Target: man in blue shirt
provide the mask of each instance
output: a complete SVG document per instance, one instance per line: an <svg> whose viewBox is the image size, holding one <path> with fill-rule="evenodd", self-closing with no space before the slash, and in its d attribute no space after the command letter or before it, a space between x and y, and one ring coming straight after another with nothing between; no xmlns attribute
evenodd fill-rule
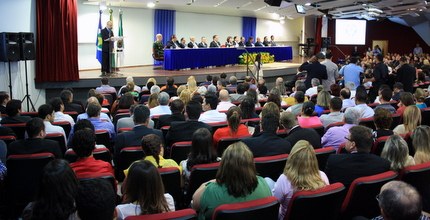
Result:
<svg viewBox="0 0 430 220"><path fill-rule="evenodd" d="M364 72L363 68L361 66L357 65L357 58L353 57L351 57L350 62L348 65L344 66L340 69L339 74L343 76L344 78L344 82L345 86L348 82L353 82L355 86L356 87L352 89L355 89L361 84L360 79L360 73Z"/></svg>

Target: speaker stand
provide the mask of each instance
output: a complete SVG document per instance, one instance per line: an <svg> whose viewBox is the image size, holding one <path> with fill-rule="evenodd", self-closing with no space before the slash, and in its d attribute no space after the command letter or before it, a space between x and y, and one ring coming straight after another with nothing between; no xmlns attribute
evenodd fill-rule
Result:
<svg viewBox="0 0 430 220"><path fill-rule="evenodd" d="M24 102L22 101L27 100L27 110L29 113L30 109L30 105L31 103L32 111L36 111L33 103L31 99L29 94L28 83L28 78L27 65L27 61L26 59L24 60L25 64L25 75L26 85L25 83L26 87L26 94L22 100L21 102Z"/></svg>
<svg viewBox="0 0 430 220"><path fill-rule="evenodd" d="M10 98L11 100L13 96L12 91L12 87L11 72L11 63L9 60L8 64L9 74L9 87L8 85L10 92Z"/></svg>

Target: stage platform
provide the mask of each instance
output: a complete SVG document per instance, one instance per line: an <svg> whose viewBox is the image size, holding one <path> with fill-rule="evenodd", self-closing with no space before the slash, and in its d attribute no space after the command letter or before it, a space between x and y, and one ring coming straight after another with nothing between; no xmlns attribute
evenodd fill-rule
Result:
<svg viewBox="0 0 430 220"><path fill-rule="evenodd" d="M239 79L243 79L247 74L247 69L246 65L235 65L219 67L192 69L177 70L173 71L163 70L161 66L146 65L142 66L124 67L119 68L118 74L110 76L110 85L118 88L125 84L125 78L129 76L133 77L135 82L138 86L142 86L146 84L147 79L152 77L156 79L158 84L165 84L167 76L175 77L175 84L185 84L189 76L194 76L198 82L204 82L207 74L219 76L222 73L227 73L227 78L234 74ZM79 70L80 81L64 82L53 82L37 83L35 88L46 89L46 98L49 99L58 95L61 90L68 87L74 89L77 97L81 100L85 100L85 97L89 89L94 88L100 85L100 69L94 69L90 70ZM277 77L283 77L285 81L290 77L297 73L297 69L303 61L303 57L296 57L291 61L281 62L277 62L263 65L264 78L270 89L271 87ZM252 65L249 69L253 70Z"/></svg>

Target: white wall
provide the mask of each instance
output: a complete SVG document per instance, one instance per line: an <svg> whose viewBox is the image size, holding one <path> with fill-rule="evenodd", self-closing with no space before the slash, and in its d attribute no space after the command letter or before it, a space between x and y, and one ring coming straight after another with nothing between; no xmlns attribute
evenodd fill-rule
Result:
<svg viewBox="0 0 430 220"><path fill-rule="evenodd" d="M207 42L210 43L212 40L213 35L217 34L219 36L219 40L221 44L225 43L228 36L242 36L242 19L241 17L214 15L193 13L181 12L176 11L176 33L178 40L182 37L185 37L187 42L189 42L189 36L195 36L196 42L200 42L201 37L204 36L207 38Z"/></svg>
<svg viewBox="0 0 430 220"><path fill-rule="evenodd" d="M4 1L0 1L0 32L36 32L36 0L26 0ZM25 74L24 61L11 63L12 88L13 98L16 99L22 99L25 95ZM40 105L45 103L45 90L41 90L35 89L35 61L27 61L27 66L29 85L29 93L36 108ZM0 90L9 92L9 70L8 63L0 62ZM25 103L22 109L27 110Z"/></svg>
<svg viewBox="0 0 430 220"><path fill-rule="evenodd" d="M123 12L123 24L124 46L124 66L147 65L153 63L152 55L152 44L154 40L153 26L154 12L153 10L133 8L122 8ZM100 64L96 58L96 48L95 43L97 34L99 15L99 6L84 5L81 0L78 4L78 55L79 69L95 69L100 68ZM119 7L112 7L113 11L114 28L113 32L116 37L118 34ZM109 14L106 9L102 15L102 28L104 28L109 18Z"/></svg>

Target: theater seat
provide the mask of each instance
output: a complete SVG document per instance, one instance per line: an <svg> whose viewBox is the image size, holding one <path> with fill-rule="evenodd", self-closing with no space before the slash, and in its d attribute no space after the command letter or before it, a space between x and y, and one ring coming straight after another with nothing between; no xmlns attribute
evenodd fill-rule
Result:
<svg viewBox="0 0 430 220"><path fill-rule="evenodd" d="M183 199L183 195L181 185L181 177L182 179L179 169L176 167L166 167L164 168L160 168L158 169L162 179L164 187L166 193L168 193L173 197L175 202L176 208L180 208L182 204Z"/></svg>
<svg viewBox="0 0 430 220"><path fill-rule="evenodd" d="M374 117L370 117L368 118L361 118L359 121L359 125L361 125L369 128L373 130L375 130Z"/></svg>
<svg viewBox="0 0 430 220"><path fill-rule="evenodd" d="M130 216L125 218L125 220L190 220L197 219L197 215L195 211L194 210L189 208L190 209L185 209L176 211L163 213L157 214L142 215L136 216Z"/></svg>
<svg viewBox="0 0 430 220"><path fill-rule="evenodd" d="M420 164L404 168L401 172L401 180L410 184L416 188L420 194L422 198L423 204L423 210L428 213L430 212L430 162Z"/></svg>
<svg viewBox="0 0 430 220"><path fill-rule="evenodd" d="M14 124L1 124L2 126L7 127L13 130L16 136L16 139L25 139L26 127L26 123L18 123Z"/></svg>
<svg viewBox="0 0 430 220"><path fill-rule="evenodd" d="M16 137L13 135L6 135L4 136L0 136L0 140L3 140L6 144L7 145L8 145L12 142L16 140Z"/></svg>
<svg viewBox="0 0 430 220"><path fill-rule="evenodd" d="M335 183L317 190L309 191L299 191L294 193L289 203L285 219L291 220L316 219L338 219L340 211L344 193L343 192L345 188L343 184L339 183Z"/></svg>
<svg viewBox="0 0 430 220"><path fill-rule="evenodd" d="M273 219L274 220L278 219L279 205L278 201L277 201L276 197L270 196L270 197L249 201L245 202L226 204L219 206L215 209L212 216L212 220L234 220L239 219L254 220L258 220L262 219L269 220Z"/></svg>
<svg viewBox="0 0 430 220"><path fill-rule="evenodd" d="M118 161L116 165L116 177L118 181L122 181L123 180L125 176L124 175L123 170L127 169L133 162L144 158L144 153L141 147L140 146L136 146L134 147L128 147L121 149Z"/></svg>
<svg viewBox="0 0 430 220"><path fill-rule="evenodd" d="M96 139L96 143L100 145L103 145L109 149L112 149L112 144L109 132L106 130L97 130L95 131Z"/></svg>
<svg viewBox="0 0 430 220"><path fill-rule="evenodd" d="M170 149L170 158L177 162L179 164L182 160L186 160L187 159L191 149L191 145L192 145L191 141L184 141L180 142L177 142L172 145Z"/></svg>
<svg viewBox="0 0 430 220"><path fill-rule="evenodd" d="M215 179L216 175L217 172L220 165L220 162L215 162L217 163L201 164L193 166L191 170L189 182L189 186L185 199L185 203L187 206L190 202L194 193L200 186L202 184L210 180Z"/></svg>
<svg viewBox="0 0 430 220"><path fill-rule="evenodd" d="M7 158L6 165L8 170L8 174L6 178L6 200L9 207L9 212L14 216L20 215L23 209L29 202L33 201L40 182L43 169L50 161L54 159L54 155L50 153L38 153L36 154L11 155Z"/></svg>
<svg viewBox="0 0 430 220"><path fill-rule="evenodd" d="M380 156L384 147L384 146L386 142L390 136L384 136L377 138L377 139L374 143L372 147L372 148L371 152L376 155Z"/></svg>
<svg viewBox="0 0 430 220"><path fill-rule="evenodd" d="M60 147L60 152L61 150L62 155L64 155L67 149L66 146L65 138L63 134L61 133L50 133L45 136L45 140L46 139L57 141Z"/></svg>
<svg viewBox="0 0 430 220"><path fill-rule="evenodd" d="M110 184L113 188L115 195L117 194L117 183L115 177L111 175L103 176L91 175L87 175L89 176L85 176L79 179L78 178L79 182L83 182L95 179L101 179L109 182Z"/></svg>
<svg viewBox="0 0 430 220"><path fill-rule="evenodd" d="M335 154L336 152L335 148L331 147L327 147L325 148L315 149L314 152L315 150L316 157L318 161L319 170L325 170L325 168L328 158L330 155L331 154Z"/></svg>
<svg viewBox="0 0 430 220"><path fill-rule="evenodd" d="M358 178L353 181L349 188L348 192L344 201L342 205L342 211L341 209L343 219L350 219L355 216L363 216L368 218L372 218L380 214L380 209L376 199L375 198L379 193L382 186L389 181L393 180L397 177L397 173L392 171L388 171L383 173L375 175L363 177Z"/></svg>
<svg viewBox="0 0 430 220"><path fill-rule="evenodd" d="M276 181L283 172L288 156L288 154L282 154L278 155L254 158L254 162L256 167L257 173L259 175L263 177L268 177L275 181Z"/></svg>
<svg viewBox="0 0 430 220"><path fill-rule="evenodd" d="M218 142L217 146L215 146L217 151L218 156L220 156L220 158L227 147L236 142L241 141L242 138L244 138L245 137L240 138L233 138L229 137L231 138L221 138Z"/></svg>
<svg viewBox="0 0 430 220"><path fill-rule="evenodd" d="M61 127L64 129L66 136L66 137L70 137L69 136L71 129L71 125L69 121L59 121L57 122L52 122L52 125L60 126Z"/></svg>

